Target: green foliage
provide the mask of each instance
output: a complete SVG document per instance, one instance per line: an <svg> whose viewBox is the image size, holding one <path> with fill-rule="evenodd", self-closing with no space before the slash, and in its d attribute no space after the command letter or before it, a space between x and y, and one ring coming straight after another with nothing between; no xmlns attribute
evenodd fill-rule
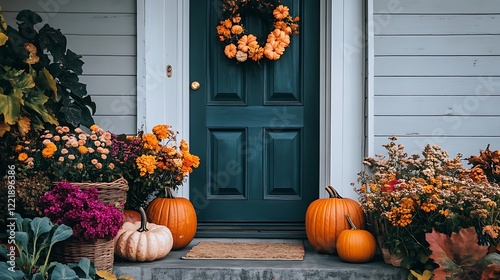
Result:
<svg viewBox="0 0 500 280"><path fill-rule="evenodd" d="M23 219L20 215L16 213L16 220L17 230L15 233L15 245L19 254L15 262L17 269L21 271L26 279L36 279L40 276L46 275L55 265L53 262L49 263L49 259L52 248L55 243L68 239L73 233L72 229L65 225L55 225L46 217L41 218L39 217L32 219L27 218ZM7 255L2 254L3 257L7 258Z"/></svg>
<svg viewBox="0 0 500 280"><path fill-rule="evenodd" d="M68 49L66 37L60 31L46 24L38 30L35 26L43 21L37 13L27 10L22 10L17 16L18 26L17 30L9 25L3 26L0 31L0 138L8 131L23 135L31 129L40 130L50 126L59 124L74 127L82 125L88 127L95 123L92 117L95 111L95 104L87 93L85 84L79 82L79 77L83 72L82 67L84 63L80 56ZM0 20L4 17L0 15Z"/></svg>

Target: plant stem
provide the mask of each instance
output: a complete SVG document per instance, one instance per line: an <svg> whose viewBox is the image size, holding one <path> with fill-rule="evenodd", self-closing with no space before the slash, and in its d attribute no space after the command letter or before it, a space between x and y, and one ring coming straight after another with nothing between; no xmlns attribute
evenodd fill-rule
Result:
<svg viewBox="0 0 500 280"><path fill-rule="evenodd" d="M351 227L352 230L357 230L357 228L350 217L349 214L346 214L346 218Z"/></svg>

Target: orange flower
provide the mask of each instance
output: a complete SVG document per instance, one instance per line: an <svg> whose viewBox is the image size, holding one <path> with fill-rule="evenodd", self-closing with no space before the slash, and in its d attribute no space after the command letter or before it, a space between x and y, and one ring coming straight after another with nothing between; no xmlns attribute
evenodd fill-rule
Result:
<svg viewBox="0 0 500 280"><path fill-rule="evenodd" d="M291 26L290 26L286 23L282 21L277 21L274 26L275 28L281 30L287 34L292 34L292 30Z"/></svg>
<svg viewBox="0 0 500 280"><path fill-rule="evenodd" d="M169 129L170 126L166 125L157 125L152 128L153 135L154 134L159 140L163 140L168 138L170 134Z"/></svg>
<svg viewBox="0 0 500 280"><path fill-rule="evenodd" d="M285 6L281 5L277 6L273 12L273 16L278 20L282 20L289 16L289 8Z"/></svg>
<svg viewBox="0 0 500 280"><path fill-rule="evenodd" d="M154 156L150 155L142 155L136 159L136 164L140 172L140 176L144 176L147 174L153 174L156 168L156 160Z"/></svg>
<svg viewBox="0 0 500 280"><path fill-rule="evenodd" d="M93 125L89 128L92 132L95 132L99 130L99 126L95 124ZM65 132L67 132L70 130L66 131L62 130Z"/></svg>
<svg viewBox="0 0 500 280"><path fill-rule="evenodd" d="M224 50L225 55L230 59L235 57L236 55L237 49L235 45L231 43L232 44L227 45Z"/></svg>
<svg viewBox="0 0 500 280"><path fill-rule="evenodd" d="M88 152L88 148L85 146L80 146L79 145L78 150L82 155L87 153Z"/></svg>
<svg viewBox="0 0 500 280"><path fill-rule="evenodd" d="M143 142L143 146L145 149L156 150L159 148L159 143L157 138L154 134L150 133L145 133L142 137Z"/></svg>
<svg viewBox="0 0 500 280"><path fill-rule="evenodd" d="M231 29L231 33L236 34L234 35L238 35L242 33L243 33L243 27L240 25L234 25Z"/></svg>
<svg viewBox="0 0 500 280"><path fill-rule="evenodd" d="M22 162L26 161L28 159L28 155L25 153L20 153L18 156L18 160Z"/></svg>
<svg viewBox="0 0 500 280"><path fill-rule="evenodd" d="M232 27L232 23L231 20L227 19L221 22L221 23L225 28L230 29Z"/></svg>
<svg viewBox="0 0 500 280"><path fill-rule="evenodd" d="M46 145L46 146L42 151L42 156L45 158L51 158L54 154L57 149L56 145L54 143L50 143Z"/></svg>

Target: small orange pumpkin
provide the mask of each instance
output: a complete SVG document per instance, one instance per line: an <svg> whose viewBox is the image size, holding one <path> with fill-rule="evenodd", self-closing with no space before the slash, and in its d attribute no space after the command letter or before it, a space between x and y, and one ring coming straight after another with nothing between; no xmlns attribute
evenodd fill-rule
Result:
<svg viewBox="0 0 500 280"><path fill-rule="evenodd" d="M336 243L338 256L343 260L347 262L356 263L362 263L367 262L372 260L375 255L376 249L376 242L375 238L369 231L357 228L354 224L349 215L346 215L346 218L352 228L341 232L337 239Z"/></svg>
<svg viewBox="0 0 500 280"><path fill-rule="evenodd" d="M327 185L326 189L329 194L329 198L320 198L312 202L307 208L305 220L306 233L308 241L316 251L323 253L336 254L336 242L337 238L342 231L351 228L345 218L346 213L351 216L354 223L359 229L364 229L365 225L365 216L363 210L358 202L349 198L342 198L333 187Z"/></svg>
<svg viewBox="0 0 500 280"><path fill-rule="evenodd" d="M181 197L174 197L171 191L167 191L167 197L163 198L155 198L149 205L147 209L147 215L149 222L150 222L168 227L172 233L173 237L173 250L183 248L189 244L195 236L197 228L197 218L195 210L192 204L188 199Z"/></svg>

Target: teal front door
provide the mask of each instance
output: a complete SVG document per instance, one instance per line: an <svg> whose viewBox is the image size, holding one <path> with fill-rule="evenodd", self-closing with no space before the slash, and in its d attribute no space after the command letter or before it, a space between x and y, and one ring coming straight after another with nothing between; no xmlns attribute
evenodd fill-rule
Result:
<svg viewBox="0 0 500 280"><path fill-rule="evenodd" d="M274 227L298 229L303 226L307 206L318 197L319 183L319 32L319 1L303 0L282 0L281 4L289 6L291 15L300 17L299 26L300 34L292 36L290 45L278 61L262 60L258 63L250 60L240 63L225 56L223 44L218 40L216 28L220 20L221 0L191 0L190 5L190 81L199 83L199 89L190 91L190 148L192 153L200 156L200 166L190 176L190 198L196 209L200 226L217 226L237 231L253 230L257 232ZM262 31L258 13L251 13L241 20L250 33L256 34Z"/></svg>

